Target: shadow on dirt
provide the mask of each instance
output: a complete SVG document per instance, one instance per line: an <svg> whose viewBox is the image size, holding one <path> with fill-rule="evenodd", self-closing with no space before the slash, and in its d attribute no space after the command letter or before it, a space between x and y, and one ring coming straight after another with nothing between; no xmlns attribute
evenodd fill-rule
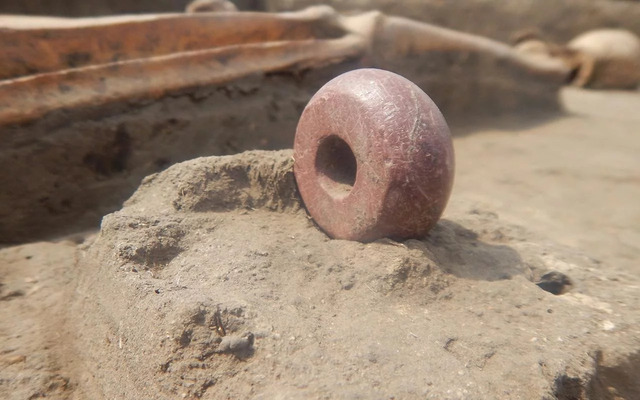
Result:
<svg viewBox="0 0 640 400"><path fill-rule="evenodd" d="M454 118L447 119L451 132L454 137L462 137L472 135L480 132L489 130L494 131L507 131L516 132L529 130L567 116L569 114L558 106L558 110L545 110L528 114L503 115L499 117L475 116L468 117L461 121Z"/></svg>
<svg viewBox="0 0 640 400"><path fill-rule="evenodd" d="M562 375L557 377L554 382L554 396L559 400L606 400L629 399L636 399L640 398L640 380L638 380L638 371L640 368L640 352L631 353L627 358L613 366L603 366L603 353L598 351L595 357L595 372L586 383L584 378Z"/></svg>
<svg viewBox="0 0 640 400"><path fill-rule="evenodd" d="M489 244L480 240L477 233L459 224L449 220L443 219L430 231L426 238L421 241L435 257L445 271L461 278L492 281L505 279L524 274L527 270L518 252L509 246Z"/></svg>
<svg viewBox="0 0 640 400"><path fill-rule="evenodd" d="M624 399L636 399L640 398L640 372L640 352L636 351L628 356L624 361L613 366L603 366L600 354L596 374L591 380L589 384L589 399L601 399L605 400Z"/></svg>

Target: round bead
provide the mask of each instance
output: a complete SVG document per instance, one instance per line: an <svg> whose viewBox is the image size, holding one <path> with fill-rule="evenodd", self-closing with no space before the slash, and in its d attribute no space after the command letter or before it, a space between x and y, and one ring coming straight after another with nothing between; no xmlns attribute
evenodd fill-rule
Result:
<svg viewBox="0 0 640 400"><path fill-rule="evenodd" d="M307 210L319 226L333 238L363 241L370 241L385 237L400 239L424 236L442 215L451 191L454 173L454 154L449 129L444 118L436 105L421 89L408 80L392 72L375 69L358 69L338 76L322 87L312 98L304 110L297 127L294 145L294 171L299 190Z"/></svg>

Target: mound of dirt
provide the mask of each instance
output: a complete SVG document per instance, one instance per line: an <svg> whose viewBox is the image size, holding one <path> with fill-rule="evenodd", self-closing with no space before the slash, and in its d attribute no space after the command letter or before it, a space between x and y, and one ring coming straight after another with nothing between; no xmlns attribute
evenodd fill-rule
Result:
<svg viewBox="0 0 640 400"><path fill-rule="evenodd" d="M427 237L399 242L384 239L369 244L329 239L309 218L296 191L290 151L254 151L231 156L201 158L179 164L148 177L120 211L104 217L99 235L79 248L73 272L77 286L70 288L64 324L71 337L74 366L67 383L88 398L253 398L257 399L292 398L495 398L557 398L561 399L628 398L640 392L635 374L640 365L638 291L621 272L601 270L598 261L534 235L524 228L502 221L496 213L470 204L466 210L447 214ZM3 289L2 300L11 294Z"/></svg>

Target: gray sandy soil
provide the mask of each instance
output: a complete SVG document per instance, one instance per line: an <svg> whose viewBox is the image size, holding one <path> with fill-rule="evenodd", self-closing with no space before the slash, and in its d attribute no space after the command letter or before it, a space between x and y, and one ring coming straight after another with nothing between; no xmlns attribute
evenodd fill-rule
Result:
<svg viewBox="0 0 640 400"><path fill-rule="evenodd" d="M640 298L639 293L640 185L640 93L563 91L568 115L536 125L495 120L502 127L455 138L457 173L453 196L442 220L427 237L401 242L383 240L368 244L328 239L310 220L298 198L291 172L290 152L252 152L235 156L202 158L179 164L146 179L122 210L104 217L100 233L53 243L38 243L0 249L0 398L168 398L261 398L632 399L640 397ZM558 296L540 288L556 277Z"/></svg>
<svg viewBox="0 0 640 400"><path fill-rule="evenodd" d="M636 92L611 92L587 91L567 88L560 94L569 115L534 127L511 128L488 130L455 140L457 168L455 192L449 207L450 211L456 208L458 200L484 203L499 211L501 215L551 240L582 250L606 263L608 269L619 269L636 275L640 273L640 149L640 94Z"/></svg>

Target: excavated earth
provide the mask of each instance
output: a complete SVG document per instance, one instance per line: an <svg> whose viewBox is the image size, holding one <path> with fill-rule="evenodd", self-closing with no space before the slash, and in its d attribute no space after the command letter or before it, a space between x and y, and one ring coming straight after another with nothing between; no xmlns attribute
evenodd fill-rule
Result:
<svg viewBox="0 0 640 400"><path fill-rule="evenodd" d="M638 265L640 208L635 200L640 196L638 118L632 111L640 106L639 93L600 93L569 90L562 94L570 114L542 125L505 127L455 139L459 171L452 199L443 219L426 237L399 242L384 239L369 244L329 239L311 220L299 198L293 176L291 151L258 151L186 161L146 178L121 210L104 217L98 233L83 233L57 240L0 249L0 395L3 399L93 399L174 398L233 399L382 398L392 399L634 399L640 397L640 282Z"/></svg>
<svg viewBox="0 0 640 400"><path fill-rule="evenodd" d="M402 16L454 29L489 37L504 42L509 41L514 32L536 28L549 39L563 43L587 30L605 27L618 27L628 29L640 34L640 6L636 0L565 0L561 2L554 0L512 0L507 3L501 0L466 0L462 2L450 2L439 0L327 0L320 2L313 0L231 0L239 10L269 11L274 12L297 10L320 3L327 4L342 12L350 12L377 9L389 15ZM192 0L139 0L134 2L129 0L67 0L63 1L33 0L26 1L0 0L0 13L69 16L83 16L159 12L182 12Z"/></svg>

